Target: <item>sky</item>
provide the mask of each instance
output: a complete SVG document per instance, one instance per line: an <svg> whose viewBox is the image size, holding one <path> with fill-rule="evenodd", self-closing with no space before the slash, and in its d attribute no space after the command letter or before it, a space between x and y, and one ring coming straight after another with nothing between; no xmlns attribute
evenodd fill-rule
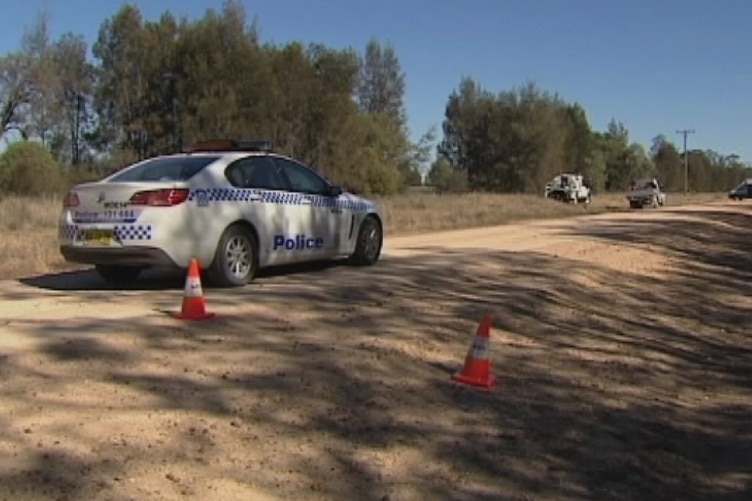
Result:
<svg viewBox="0 0 752 501"><path fill-rule="evenodd" d="M750 50L752 46L752 2L743 0L471 0L243 0L250 23L256 17L262 41L282 44L293 40L322 43L333 48L351 47L362 51L371 37L394 47L406 78L405 103L411 134L415 140L433 126L439 138L447 99L463 77L472 77L491 92L510 90L532 80L540 89L559 94L565 101L581 103L594 130L605 130L611 118L623 122L632 140L649 148L655 135L662 134L682 149L681 128L696 131L687 137L688 148L711 149L723 154L738 154L744 162L752 162L752 73ZM124 2L117 0L0 0L0 55L18 48L24 29L31 26L38 12L49 12L53 38L69 30L82 35L92 44L103 21L114 14ZM155 20L166 10L193 18L201 17L208 8L222 9L222 0L132 0L146 18Z"/></svg>

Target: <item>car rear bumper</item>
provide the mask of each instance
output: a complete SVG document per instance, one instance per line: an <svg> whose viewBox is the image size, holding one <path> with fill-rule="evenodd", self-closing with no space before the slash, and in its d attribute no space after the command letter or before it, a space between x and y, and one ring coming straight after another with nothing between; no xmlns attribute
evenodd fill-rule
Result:
<svg viewBox="0 0 752 501"><path fill-rule="evenodd" d="M60 245L60 251L65 260L69 262L84 264L127 265L151 267L177 267L176 263L162 250L157 248L133 246L114 248L85 247L70 245Z"/></svg>

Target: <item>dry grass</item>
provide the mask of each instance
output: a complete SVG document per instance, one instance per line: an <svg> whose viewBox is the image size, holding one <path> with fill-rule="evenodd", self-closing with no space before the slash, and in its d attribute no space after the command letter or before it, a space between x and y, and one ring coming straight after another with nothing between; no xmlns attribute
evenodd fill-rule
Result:
<svg viewBox="0 0 752 501"><path fill-rule="evenodd" d="M533 219L554 218L630 210L623 193L606 194L593 197L593 202L589 206L566 204L534 195L490 194L438 195L424 191L419 192L379 200L383 208L385 215L387 232L391 235L415 234L424 232L496 225ZM667 199L668 205L701 204L722 201L727 197L726 193L700 193L686 195L682 194L668 194Z"/></svg>
<svg viewBox="0 0 752 501"><path fill-rule="evenodd" d="M501 195L486 194L438 195L422 190L410 194L379 199L385 213L386 229L389 235L402 235L433 231L495 225L530 219L553 218L611 211L627 210L623 194L611 194L594 197L593 202L590 206L564 204L533 195ZM60 197L31 198L19 197L0 198L0 279L16 278L58 271L74 267L65 263L60 256L57 243L57 220L61 203ZM725 199L725 193L704 193L685 196L681 194L669 195L669 205L676 205L715 202Z"/></svg>
<svg viewBox="0 0 752 501"><path fill-rule="evenodd" d="M0 273L0 279L15 278L58 270L68 267L61 257L57 246L57 219L61 205L60 197L29 198L25 197L7 197L0 199Z"/></svg>

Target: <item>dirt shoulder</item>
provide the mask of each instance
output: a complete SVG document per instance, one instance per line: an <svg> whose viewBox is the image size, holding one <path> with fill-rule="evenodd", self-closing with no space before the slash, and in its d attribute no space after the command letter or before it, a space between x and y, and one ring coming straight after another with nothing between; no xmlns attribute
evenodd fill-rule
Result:
<svg viewBox="0 0 752 501"><path fill-rule="evenodd" d="M218 317L208 323L181 323L164 313L179 309L183 277L147 276L134 290L108 290L92 273L83 271L0 283L0 499L223 499L263 500L584 499L744 499L752 495L752 435L749 424L752 413L752 346L747 327L752 309L752 258L747 250L752 211L748 205L721 204L561 220L389 239L382 263L368 270L337 266L274 271L242 290L206 290L208 306ZM494 315L491 355L499 386L487 392L453 384L449 376L461 366L478 322L487 311Z"/></svg>

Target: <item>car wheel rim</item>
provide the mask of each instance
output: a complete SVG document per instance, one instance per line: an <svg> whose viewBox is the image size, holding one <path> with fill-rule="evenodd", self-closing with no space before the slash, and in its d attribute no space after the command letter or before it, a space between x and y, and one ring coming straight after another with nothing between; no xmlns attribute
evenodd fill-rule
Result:
<svg viewBox="0 0 752 501"><path fill-rule="evenodd" d="M228 270L234 277L242 279L250 272L252 260L252 251L250 243L245 237L235 236L228 242L226 250L226 261Z"/></svg>
<svg viewBox="0 0 752 501"><path fill-rule="evenodd" d="M363 245L364 255L370 260L376 257L380 248L380 232L375 224L369 224L367 227L363 237Z"/></svg>

